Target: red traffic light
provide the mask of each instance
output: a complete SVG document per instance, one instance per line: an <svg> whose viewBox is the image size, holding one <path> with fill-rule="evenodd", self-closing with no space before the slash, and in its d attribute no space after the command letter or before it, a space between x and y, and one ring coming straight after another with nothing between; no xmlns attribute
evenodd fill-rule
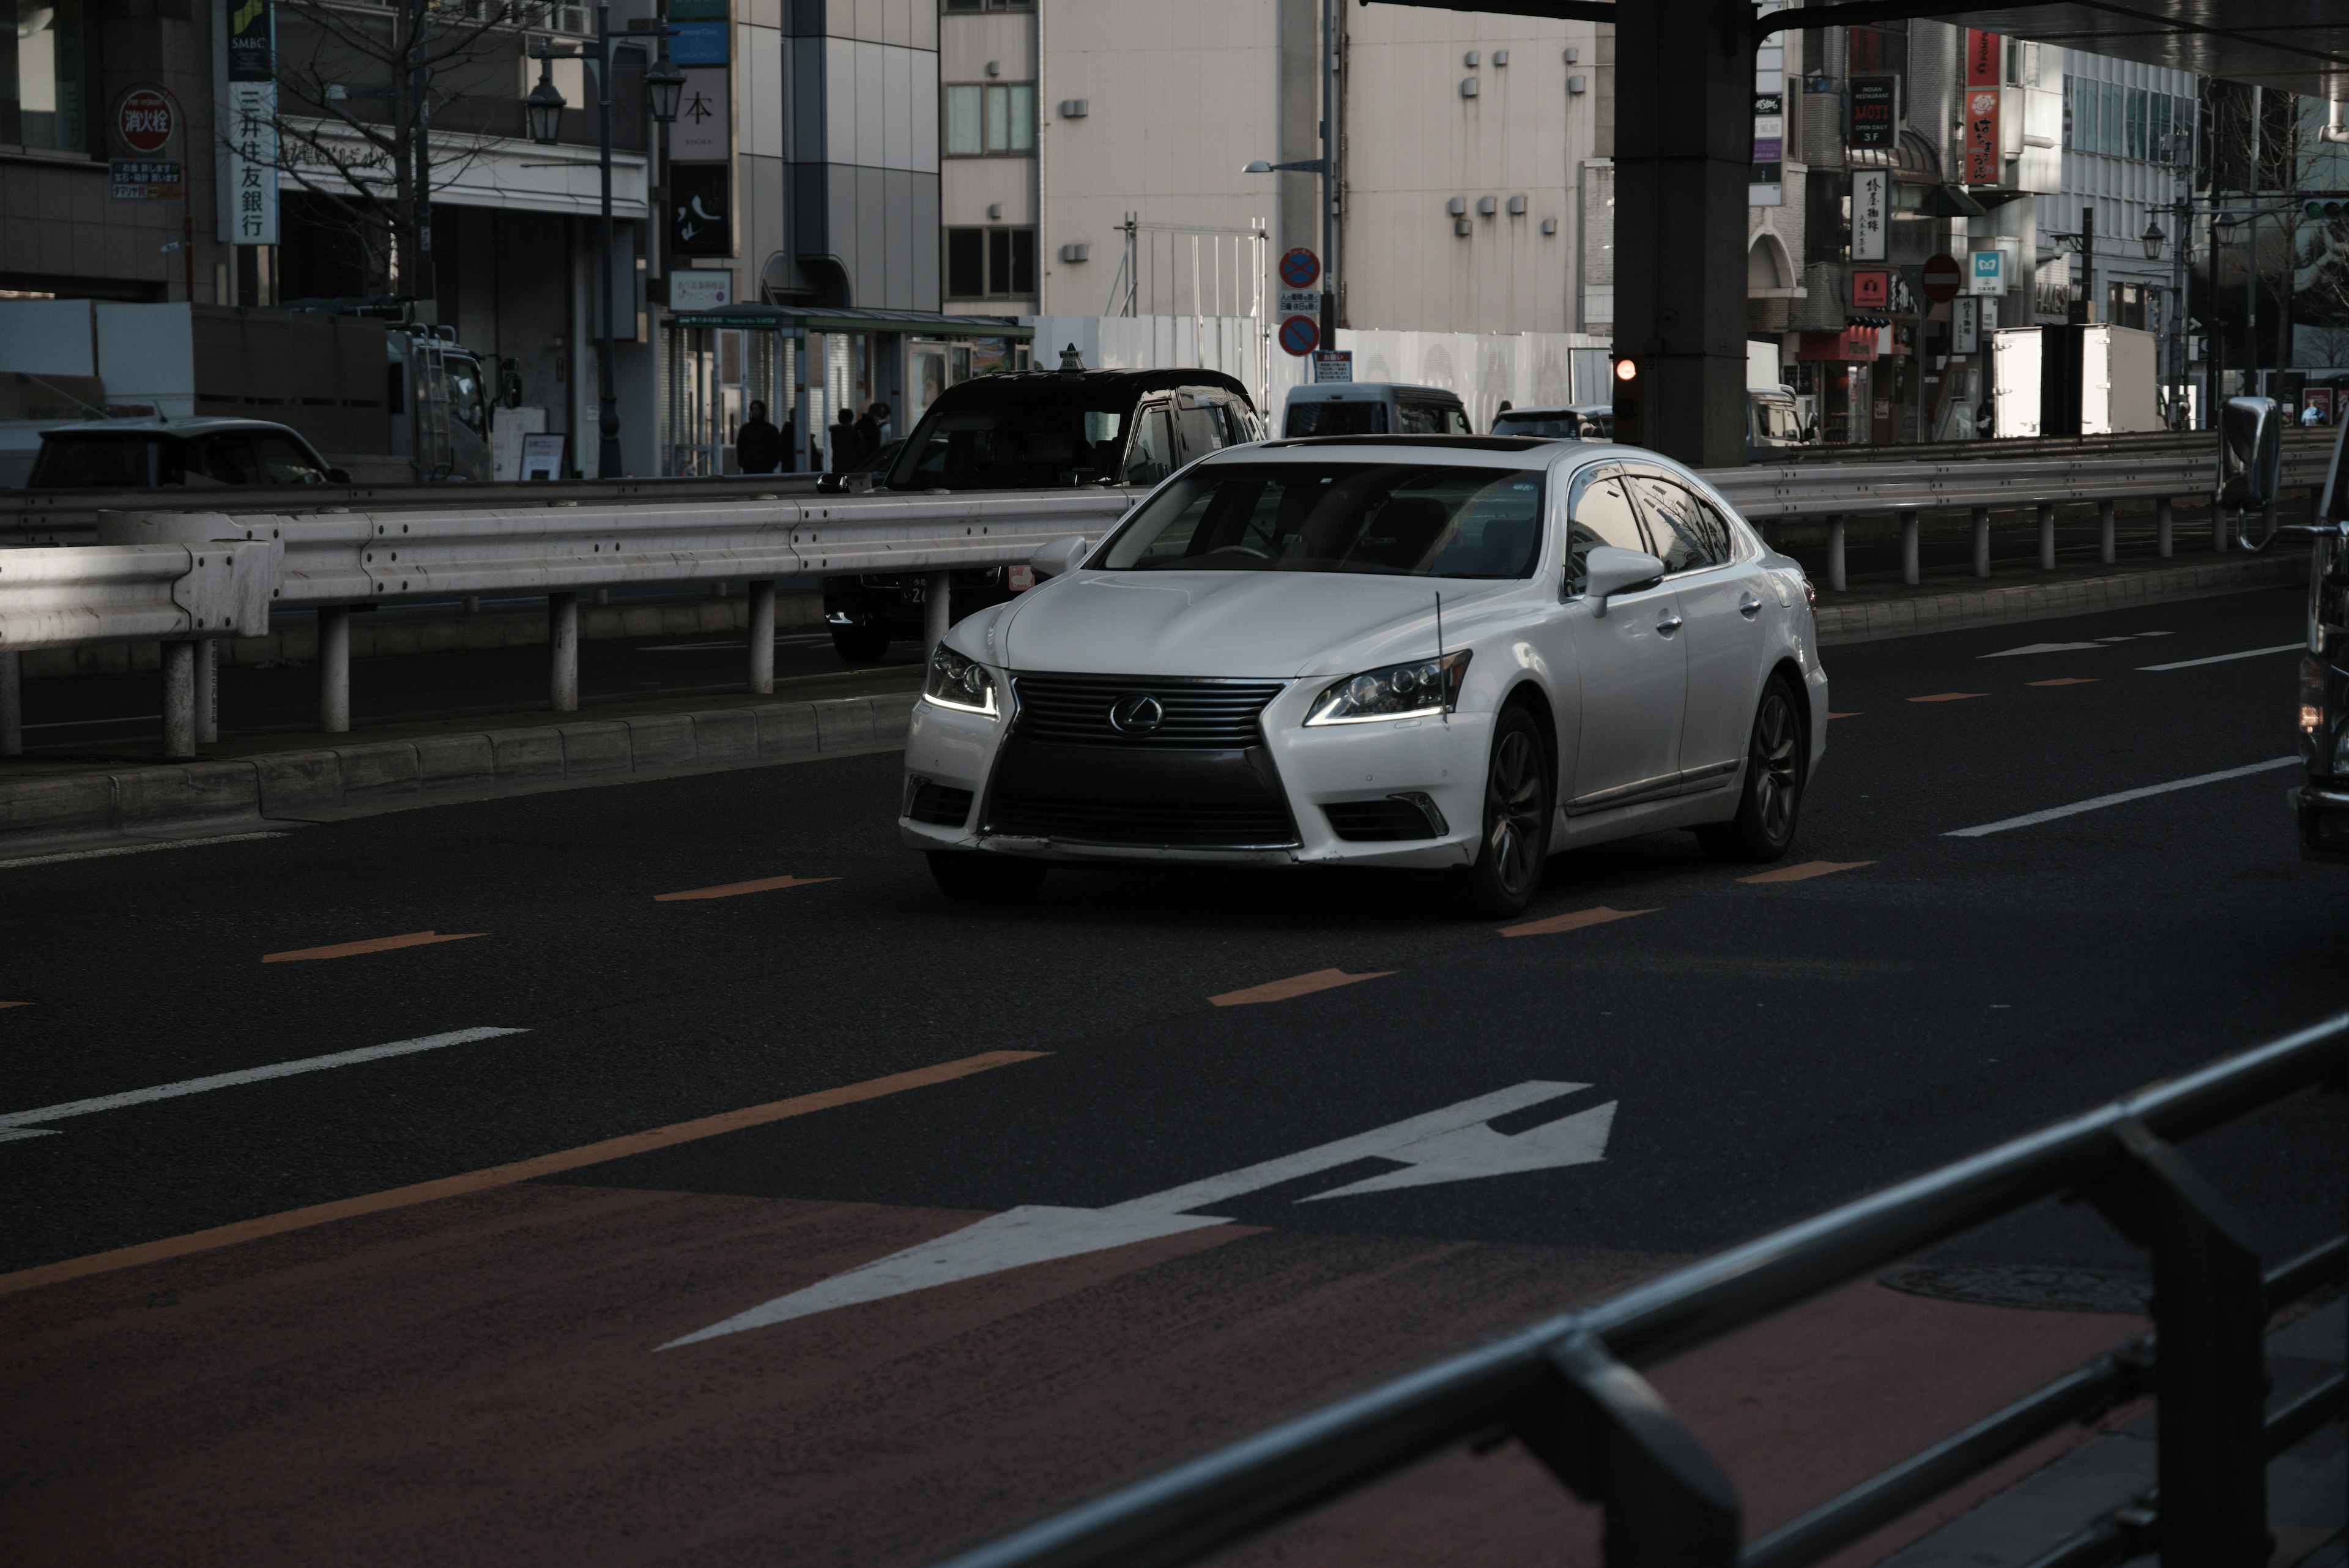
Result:
<svg viewBox="0 0 2349 1568"><path fill-rule="evenodd" d="M1629 358L1616 359L1614 366L1614 376L1620 382L1630 382L1637 379L1640 373L1636 360Z"/></svg>

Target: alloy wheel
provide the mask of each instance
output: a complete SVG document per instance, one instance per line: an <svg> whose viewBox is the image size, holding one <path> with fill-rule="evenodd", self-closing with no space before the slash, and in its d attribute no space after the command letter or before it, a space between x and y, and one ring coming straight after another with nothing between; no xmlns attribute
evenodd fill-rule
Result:
<svg viewBox="0 0 2349 1568"><path fill-rule="evenodd" d="M1534 739L1522 730L1512 730L1502 737L1488 776L1486 802L1487 836L1498 881L1514 894L1528 886L1537 874L1544 812L1544 778Z"/></svg>
<svg viewBox="0 0 2349 1568"><path fill-rule="evenodd" d="M1766 696L1755 726L1752 763L1754 779L1754 805L1759 824L1773 843L1782 842L1791 835L1797 799L1799 763L1799 731L1791 704L1782 691L1775 689Z"/></svg>

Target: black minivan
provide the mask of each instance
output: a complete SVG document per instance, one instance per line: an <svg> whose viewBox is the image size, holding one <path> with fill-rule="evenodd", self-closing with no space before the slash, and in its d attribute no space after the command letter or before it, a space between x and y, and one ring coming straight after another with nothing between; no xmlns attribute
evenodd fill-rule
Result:
<svg viewBox="0 0 2349 1568"><path fill-rule="evenodd" d="M1111 486L1152 487L1185 463L1217 449L1263 440L1263 428L1242 383L1222 373L1202 369L1091 370L1075 369L990 375L960 383L941 393L877 478L877 488L901 493ZM919 576L829 576L824 583L825 618L837 650L850 664L877 663L894 640L919 640L925 634L925 579ZM1006 600L1026 586L1023 567L956 570L950 578L954 618Z"/></svg>

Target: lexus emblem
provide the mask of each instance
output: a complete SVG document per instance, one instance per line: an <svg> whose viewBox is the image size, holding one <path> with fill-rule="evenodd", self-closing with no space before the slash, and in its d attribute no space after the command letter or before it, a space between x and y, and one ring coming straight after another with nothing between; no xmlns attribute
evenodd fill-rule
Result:
<svg viewBox="0 0 2349 1568"><path fill-rule="evenodd" d="M1158 729L1164 718L1164 711L1159 700L1147 693L1131 693L1115 701L1109 712L1109 722L1112 728L1122 734L1137 737L1150 734Z"/></svg>

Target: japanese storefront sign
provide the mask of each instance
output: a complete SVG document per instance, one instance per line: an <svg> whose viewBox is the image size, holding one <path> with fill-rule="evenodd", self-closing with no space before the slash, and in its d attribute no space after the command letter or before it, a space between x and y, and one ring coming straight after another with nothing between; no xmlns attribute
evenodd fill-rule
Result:
<svg viewBox="0 0 2349 1568"><path fill-rule="evenodd" d="M1997 185L2002 171L2001 128L2001 37L1996 34L1970 29L1966 32L1967 72L1962 128L1964 182L1970 185Z"/></svg>
<svg viewBox="0 0 2349 1568"><path fill-rule="evenodd" d="M1876 269L1854 270L1851 275L1851 302L1853 309L1887 309L1890 304L1890 275L1888 271Z"/></svg>
<svg viewBox="0 0 2349 1568"><path fill-rule="evenodd" d="M1847 144L1853 149L1889 150L1897 144L1899 125L1899 78L1891 76L1856 76L1850 78L1847 114Z"/></svg>
<svg viewBox="0 0 2349 1568"><path fill-rule="evenodd" d="M1749 177L1749 206L1783 206L1784 129L1783 95L1778 92L1756 92L1754 96L1754 122L1752 166Z"/></svg>
<svg viewBox="0 0 2349 1568"><path fill-rule="evenodd" d="M184 194L182 164L173 161L112 160L109 165L112 200L181 200Z"/></svg>
<svg viewBox="0 0 2349 1568"><path fill-rule="evenodd" d="M234 0L227 9L227 99L224 129L228 144L222 158L221 240L241 245L274 245L279 240L277 91L274 75L274 8L269 0Z"/></svg>
<svg viewBox="0 0 2349 1568"><path fill-rule="evenodd" d="M1889 170L1862 170L1853 172L1850 204L1851 257L1854 261L1882 261L1888 257L1888 232L1890 179Z"/></svg>
<svg viewBox="0 0 2349 1568"><path fill-rule="evenodd" d="M671 159L688 161L723 161L730 156L730 69L723 65L713 67L694 67L684 69L685 85L680 97L678 118L671 130Z"/></svg>
<svg viewBox="0 0 2349 1568"><path fill-rule="evenodd" d="M733 254L730 207L731 171L728 163L671 163L666 198L669 232L669 254L678 256L724 257Z"/></svg>

